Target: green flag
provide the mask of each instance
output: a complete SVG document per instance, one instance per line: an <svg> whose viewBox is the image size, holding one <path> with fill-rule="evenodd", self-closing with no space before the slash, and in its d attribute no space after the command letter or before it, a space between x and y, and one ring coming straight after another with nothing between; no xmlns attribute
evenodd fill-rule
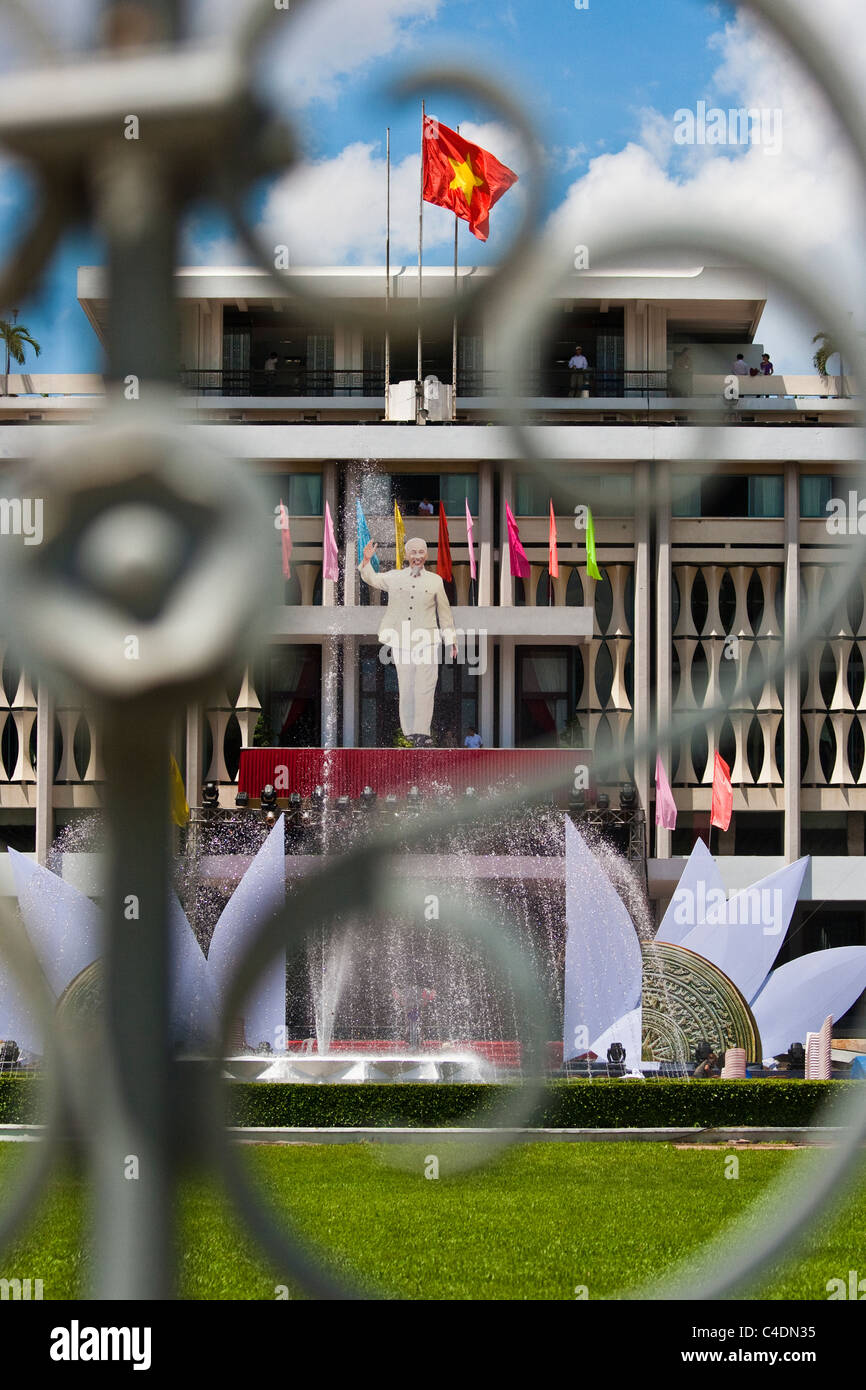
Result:
<svg viewBox="0 0 866 1390"><path fill-rule="evenodd" d="M600 582L602 575L598 567L596 557L596 548L594 524L591 509L587 506L586 536L587 574Z"/></svg>

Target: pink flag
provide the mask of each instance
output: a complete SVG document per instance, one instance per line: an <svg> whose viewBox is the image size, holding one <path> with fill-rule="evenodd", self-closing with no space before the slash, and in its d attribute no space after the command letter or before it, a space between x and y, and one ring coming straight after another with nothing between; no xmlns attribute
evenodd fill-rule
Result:
<svg viewBox="0 0 866 1390"><path fill-rule="evenodd" d="M477 578L473 539L473 523L469 507L468 508L468 497L465 501L467 536L469 554L470 576L473 581Z"/></svg>
<svg viewBox="0 0 866 1390"><path fill-rule="evenodd" d="M289 526L289 518L287 510L280 498L279 511L279 524L281 532L282 558L282 571L285 579L291 579L291 571L290 564L292 553L292 541Z"/></svg>
<svg viewBox="0 0 866 1390"><path fill-rule="evenodd" d="M505 507L508 534L511 574L516 577L523 578L530 578L530 567L529 562L520 540L518 527L516 521L509 505L506 500Z"/></svg>
<svg viewBox="0 0 866 1390"><path fill-rule="evenodd" d="M323 580L335 580L339 579L338 551L334 533L333 524L328 502L326 500L325 505L323 551Z"/></svg>
<svg viewBox="0 0 866 1390"><path fill-rule="evenodd" d="M656 795L655 812L657 827L669 830L676 829L677 809L660 754L657 754L655 774Z"/></svg>

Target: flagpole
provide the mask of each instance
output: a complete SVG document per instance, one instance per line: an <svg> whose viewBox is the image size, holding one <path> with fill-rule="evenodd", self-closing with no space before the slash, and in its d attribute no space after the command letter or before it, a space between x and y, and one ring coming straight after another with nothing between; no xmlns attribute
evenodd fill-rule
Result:
<svg viewBox="0 0 866 1390"><path fill-rule="evenodd" d="M386 414L386 419L390 417L389 402L390 372L390 299L391 295L390 276L390 209L391 187L390 127L386 127L386 280L385 313L384 370L384 383Z"/></svg>
<svg viewBox="0 0 866 1390"><path fill-rule="evenodd" d="M422 328L421 324L422 294L423 240L424 170L424 147L426 108L424 99L422 97L422 131L419 209L418 273L418 324L417 347L417 376L419 399L423 379L422 372Z"/></svg>
<svg viewBox="0 0 866 1390"><path fill-rule="evenodd" d="M458 286L458 236L459 220L455 211L454 220L454 275L453 284L454 306L452 340L452 388L451 415L452 421L456 420L457 381L458 362L457 294ZM455 129L459 135L460 129L459 123Z"/></svg>

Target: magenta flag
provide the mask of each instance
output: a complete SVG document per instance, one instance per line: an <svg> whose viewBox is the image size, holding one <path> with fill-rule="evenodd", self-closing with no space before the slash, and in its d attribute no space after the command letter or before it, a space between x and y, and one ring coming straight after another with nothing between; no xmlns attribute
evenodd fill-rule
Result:
<svg viewBox="0 0 866 1390"><path fill-rule="evenodd" d="M473 539L473 523L468 503L468 497L465 501L467 536L469 555L470 575L473 580L477 578Z"/></svg>
<svg viewBox="0 0 866 1390"><path fill-rule="evenodd" d="M505 506L509 546L511 575L521 578L530 578L530 567L528 559L521 543L517 524L510 507L506 500Z"/></svg>
<svg viewBox="0 0 866 1390"><path fill-rule="evenodd" d="M323 579L337 580L339 578L338 553L331 514L327 500L325 506L323 551Z"/></svg>
<svg viewBox="0 0 866 1390"><path fill-rule="evenodd" d="M677 809L660 754L657 754L655 774L656 794L656 803L655 807L657 827L671 830L676 829Z"/></svg>

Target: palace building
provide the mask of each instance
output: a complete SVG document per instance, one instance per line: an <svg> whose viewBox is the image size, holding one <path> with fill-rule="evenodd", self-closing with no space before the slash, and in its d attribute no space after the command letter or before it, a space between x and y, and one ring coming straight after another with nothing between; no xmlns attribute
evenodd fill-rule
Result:
<svg viewBox="0 0 866 1390"><path fill-rule="evenodd" d="M536 453L549 462L549 478L520 463L500 403L504 374L497 337L483 320L425 338L419 383L415 343L340 322L339 305L381 310L386 281L383 267L295 270L299 288L336 307L318 318L300 299L281 302L264 272L243 267L178 270L180 400L193 428L241 458L261 477L273 515L284 501L292 540L291 575L261 658L189 716L176 741L191 804L200 802L203 782L216 782L221 806L233 808L239 788L258 798L252 749L295 749L310 781L322 750L353 750L351 797L376 774L364 750L392 748L399 728L395 672L379 659L377 595L358 579L355 502L359 501L385 567L394 564L394 502L436 566L440 503L447 518L461 659L441 669L434 721L438 760L475 728L488 749L529 770L560 749L567 782L569 754L582 749L610 770L593 782L588 805L620 807L641 825L650 895L658 908L667 902L696 836L708 832L714 751L730 764L735 806L728 832L714 832L712 846L729 892L805 854L812 859L781 961L823 947L866 943L866 599L861 576L840 609L829 611L825 593L852 540L837 518L858 505L855 387L842 378L732 374L736 357L758 368L767 287L758 273L730 264L664 271L580 271L550 306L543 331L527 337L521 404ZM86 712L55 706L7 658L0 683L0 837L44 859L57 826L100 804L99 738ZM34 430L69 436L101 408L100 377L11 376L0 406L0 437L5 465L28 456ZM678 812L676 831L655 828L653 765L631 754L633 740L671 730L663 752ZM809 616L824 608L821 631L799 668L760 677ZM101 341L108 304L102 270L79 270L78 300ZM514 514L531 569L527 580L510 573L505 504ZM324 503L335 521L340 580L322 579ZM676 719L721 697L726 711L680 738ZM592 510L601 580L590 578L579 509ZM451 294L452 268L424 267L425 298ZM417 269L400 266L391 275L392 300L417 297ZM548 582L550 501L556 520L559 576ZM473 520L477 580L470 580L466 504ZM590 366L578 374L567 365L579 345ZM280 531L271 531L275 572L281 572ZM461 266L457 282L485 271Z"/></svg>

